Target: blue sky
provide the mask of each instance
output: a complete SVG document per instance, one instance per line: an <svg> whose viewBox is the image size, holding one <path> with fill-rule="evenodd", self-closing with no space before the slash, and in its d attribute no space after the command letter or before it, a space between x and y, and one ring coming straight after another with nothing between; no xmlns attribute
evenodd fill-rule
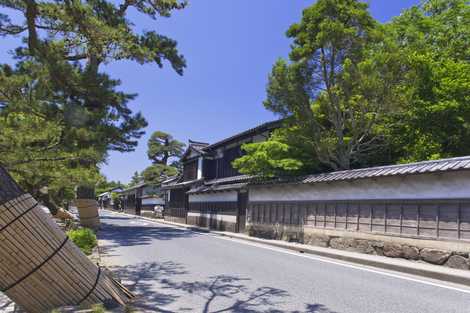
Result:
<svg viewBox="0 0 470 313"><path fill-rule="evenodd" d="M302 10L315 2L311 0L192 0L187 8L174 14L171 18L154 21L137 15L133 16L135 24L141 29L154 30L178 41L179 50L187 59L187 68L183 76L179 76L168 66L160 70L156 65L141 65L132 62L122 61L107 65L105 69L112 77L121 79L122 83L121 89L139 95L129 106L135 111L141 111L149 122L145 135L140 140L136 152L124 153L111 152L107 164L102 166L102 172L111 180L119 180L127 183L135 171L141 171L151 164L146 155L147 141L153 131L160 130L173 134L178 140L185 142L190 139L208 142L213 142L276 117L264 109L262 102L265 97L265 89L268 75L275 60L288 55L290 42L285 36L285 32L291 24L300 20ZM386 22L406 8L418 3L420 0L401 0L395 1L369 0L371 14L381 22ZM3 39L0 48L0 61L8 61L7 51L17 46L17 40Z"/></svg>

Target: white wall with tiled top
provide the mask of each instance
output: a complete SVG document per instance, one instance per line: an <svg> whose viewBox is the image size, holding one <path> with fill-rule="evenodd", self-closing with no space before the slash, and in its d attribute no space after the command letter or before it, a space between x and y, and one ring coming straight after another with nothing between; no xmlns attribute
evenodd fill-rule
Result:
<svg viewBox="0 0 470 313"><path fill-rule="evenodd" d="M238 195L236 191L227 191L223 192L219 192L203 194L190 194L189 197L189 202L234 202L238 201Z"/></svg>
<svg viewBox="0 0 470 313"><path fill-rule="evenodd" d="M430 173L402 176L382 177L323 183L261 186L254 186L249 188L249 197L250 201L293 201L316 200L348 200L371 199L425 199L470 198L470 171L451 171L442 173Z"/></svg>

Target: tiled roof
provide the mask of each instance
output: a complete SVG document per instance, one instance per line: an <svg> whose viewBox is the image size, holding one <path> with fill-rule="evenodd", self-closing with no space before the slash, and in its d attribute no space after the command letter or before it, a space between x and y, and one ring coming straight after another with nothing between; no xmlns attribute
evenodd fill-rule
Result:
<svg viewBox="0 0 470 313"><path fill-rule="evenodd" d="M168 177L166 180L162 181L161 185L166 185L179 180L180 178L180 176L176 175L174 176Z"/></svg>
<svg viewBox="0 0 470 313"><path fill-rule="evenodd" d="M140 182L142 183L137 184L125 189L118 193L123 193L137 189L143 187L147 185L148 184L144 182Z"/></svg>
<svg viewBox="0 0 470 313"><path fill-rule="evenodd" d="M203 185L199 185L194 187L187 192L190 194L203 193L207 192L220 191L237 190L242 188L248 185L249 181L253 178L253 176L247 175L240 175L236 176L228 177L205 181Z"/></svg>
<svg viewBox="0 0 470 313"><path fill-rule="evenodd" d="M306 184L322 182L344 181L368 178L411 175L427 173L449 172L459 170L470 170L470 156L463 157L435 160L404 164L384 166L342 171L310 175L301 177L282 179L283 178L277 179L261 181L256 182L255 184L297 183Z"/></svg>
<svg viewBox="0 0 470 313"><path fill-rule="evenodd" d="M186 193L190 194L205 193L207 192L222 191L237 190L246 187L248 183L244 182L246 183L225 184L221 185L204 185L198 186L193 188Z"/></svg>
<svg viewBox="0 0 470 313"><path fill-rule="evenodd" d="M189 146L191 147L195 150L200 153L204 153L203 149L208 146L209 146L209 143L199 142L191 140L189 140Z"/></svg>
<svg viewBox="0 0 470 313"><path fill-rule="evenodd" d="M176 181L173 183L168 183L161 187L162 190L178 188L182 188L185 187L190 186L193 184L201 182L202 184L203 179L194 179L196 180L186 181L180 182Z"/></svg>
<svg viewBox="0 0 470 313"><path fill-rule="evenodd" d="M208 180L204 183L205 185L220 184L232 183L239 182L246 182L252 179L254 177L250 175L238 175L236 176L227 177L221 178Z"/></svg>
<svg viewBox="0 0 470 313"><path fill-rule="evenodd" d="M212 149L244 136L247 136L257 132L260 131L268 130L280 127L280 126L283 121L283 119L279 120L277 120L264 123L255 127L229 137L209 145L204 148L205 151Z"/></svg>
<svg viewBox="0 0 470 313"><path fill-rule="evenodd" d="M190 154L191 150L194 151L199 154L205 154L204 148L208 146L209 144L207 143L199 142L191 140L188 141L188 146L186 150L183 154L181 158L182 159L184 159Z"/></svg>

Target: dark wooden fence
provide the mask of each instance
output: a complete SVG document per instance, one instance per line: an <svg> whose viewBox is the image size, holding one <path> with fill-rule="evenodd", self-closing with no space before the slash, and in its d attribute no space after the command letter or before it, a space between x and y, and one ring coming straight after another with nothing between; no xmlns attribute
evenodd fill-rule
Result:
<svg viewBox="0 0 470 313"><path fill-rule="evenodd" d="M185 199L178 201L174 199L172 201L167 203L165 207L164 214L164 219L173 222L182 223L186 223L187 221L187 202Z"/></svg>
<svg viewBox="0 0 470 313"><path fill-rule="evenodd" d="M221 201L217 202L190 202L189 205L189 210L192 211L209 212L216 213L233 212L237 212L238 207L238 203L233 201Z"/></svg>
<svg viewBox="0 0 470 313"><path fill-rule="evenodd" d="M249 203L247 215L248 221L251 225L262 224L280 224L305 228L309 227L395 235L407 237L438 238L461 240L470 240L470 199L430 199L428 200L361 200L339 201L310 201L254 202Z"/></svg>

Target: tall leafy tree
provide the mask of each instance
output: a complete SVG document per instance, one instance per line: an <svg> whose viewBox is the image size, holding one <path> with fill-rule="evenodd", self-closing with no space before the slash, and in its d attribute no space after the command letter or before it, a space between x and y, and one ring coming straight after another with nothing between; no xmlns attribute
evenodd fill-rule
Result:
<svg viewBox="0 0 470 313"><path fill-rule="evenodd" d="M172 166L160 164L153 164L145 169L142 173L142 177L144 181L145 182L151 184L157 184L161 182L165 179L167 178L178 174L178 168Z"/></svg>
<svg viewBox="0 0 470 313"><path fill-rule="evenodd" d="M136 170L131 178L131 182L130 180L129 186L133 186L138 184L142 182L143 178L141 174L137 171Z"/></svg>
<svg viewBox="0 0 470 313"><path fill-rule="evenodd" d="M109 150L125 152L134 150L146 124L142 115L133 113L126 104L136 96L115 90L121 82L111 78L100 70L103 64L118 60L131 60L141 63L154 63L161 67L166 60L178 74L182 74L186 61L176 50L176 41L152 31L138 32L129 14L130 9L153 19L170 16L172 11L184 8L187 3L176 0L164 0L124 1L120 3L109 1L85 1L69 0L63 1L9 0L0 2L0 7L10 9L0 14L0 36L23 36L24 44L16 49L15 56L17 63L14 67L3 65L0 69L0 118L10 121L1 125L0 142L9 152L0 154L0 163L27 181L31 181L24 173L33 171L40 176L51 168L57 169L57 174L64 173L63 169L69 169L75 180L86 180L96 174L98 164L105 159ZM59 179L44 175L40 184L51 185ZM23 131L12 141L6 135L20 129ZM30 120L34 120L33 127L29 127ZM22 149L10 149L14 146Z"/></svg>
<svg viewBox="0 0 470 313"><path fill-rule="evenodd" d="M389 113L394 110L399 93L395 92L398 85L400 68L395 61L398 57L393 42L385 40L383 29L369 14L367 3L355 0L320 0L304 11L300 23L292 25L287 32L287 37L294 39L288 61L281 59L276 62L269 77L266 100L264 104L267 109L286 118L286 126L282 136L278 134L268 142L245 147L249 150L244 162L234 163L243 172L254 172L249 164L250 157L261 156L266 145L275 145L279 151L293 150L304 151L294 156L298 162L284 162L278 153L274 160L275 172L294 173L327 169L339 170L371 164L378 154L384 154L386 143L383 125Z"/></svg>
<svg viewBox="0 0 470 313"><path fill-rule="evenodd" d="M393 144L395 157L404 162L456 156L470 155L470 50L469 46L470 30L470 6L466 0L430 0L406 10L386 27L390 36L399 46L402 52L401 65L407 70L402 90L407 97L402 113L388 126Z"/></svg>
<svg viewBox="0 0 470 313"><path fill-rule="evenodd" d="M185 144L173 138L173 136L167 133L160 131L155 131L151 136L148 142L148 149L147 153L149 158L153 164L144 170L142 174L145 182L152 183L157 183L168 177L178 174L179 170L179 158L183 155Z"/></svg>
<svg viewBox="0 0 470 313"><path fill-rule="evenodd" d="M155 164L169 165L170 159L180 158L184 151L185 144L173 138L173 136L167 133L160 131L155 131L151 136L148 142L148 150L147 154L149 159Z"/></svg>
<svg viewBox="0 0 470 313"><path fill-rule="evenodd" d="M96 187L96 194L98 195L102 193L107 192L115 188L122 188L126 187L119 181L108 181L108 180L104 175L100 175L95 187Z"/></svg>

